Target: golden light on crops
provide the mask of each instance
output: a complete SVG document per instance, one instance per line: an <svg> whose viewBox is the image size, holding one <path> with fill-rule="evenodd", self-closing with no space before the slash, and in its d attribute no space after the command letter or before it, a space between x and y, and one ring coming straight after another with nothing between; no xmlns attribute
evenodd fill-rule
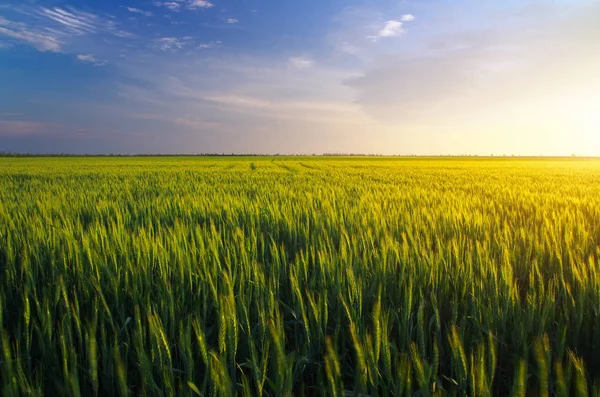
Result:
<svg viewBox="0 0 600 397"><path fill-rule="evenodd" d="M555 395L569 395L569 389L585 395L599 369L599 345L600 204L599 161L575 159L390 158L246 157L0 158L0 395L5 396L30 395L170 395L261 396L304 395L392 395L396 396L455 395L525 395L530 386L549 396L549 385L561 390Z"/></svg>

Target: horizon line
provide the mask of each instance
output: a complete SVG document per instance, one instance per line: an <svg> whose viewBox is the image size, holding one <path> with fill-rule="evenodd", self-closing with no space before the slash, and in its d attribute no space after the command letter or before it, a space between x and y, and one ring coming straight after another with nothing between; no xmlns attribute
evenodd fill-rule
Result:
<svg viewBox="0 0 600 397"><path fill-rule="evenodd" d="M568 159L600 159L600 155L541 155L502 155L492 154L488 155L468 154L388 154L366 153L338 153L334 152L330 153L315 153L285 154L277 153L273 154L261 153L198 153L194 154L176 153L137 153L133 154L113 153L99 153L95 154L87 153L20 153L0 152L0 157L104 157L385 157L408 158L497 158L534 158L541 159L545 158Z"/></svg>

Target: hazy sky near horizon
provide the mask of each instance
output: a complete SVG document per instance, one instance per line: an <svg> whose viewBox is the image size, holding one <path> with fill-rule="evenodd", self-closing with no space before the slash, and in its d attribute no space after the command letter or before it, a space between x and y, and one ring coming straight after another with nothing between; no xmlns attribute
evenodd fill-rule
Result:
<svg viewBox="0 0 600 397"><path fill-rule="evenodd" d="M0 0L0 151L42 153L308 153L341 152L395 154L600 155L600 0L525 1L407 0L388 1L334 0L321 1L213 0Z"/></svg>

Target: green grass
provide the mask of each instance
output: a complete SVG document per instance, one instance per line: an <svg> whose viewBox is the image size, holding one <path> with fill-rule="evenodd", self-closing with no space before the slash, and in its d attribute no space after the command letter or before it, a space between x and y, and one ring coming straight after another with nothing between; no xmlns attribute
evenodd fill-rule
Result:
<svg viewBox="0 0 600 397"><path fill-rule="evenodd" d="M600 161L587 159L514 159L296 158L276 157L220 158L0 158L0 396L199 395L283 396L288 395L370 396L497 395L600 395Z"/></svg>

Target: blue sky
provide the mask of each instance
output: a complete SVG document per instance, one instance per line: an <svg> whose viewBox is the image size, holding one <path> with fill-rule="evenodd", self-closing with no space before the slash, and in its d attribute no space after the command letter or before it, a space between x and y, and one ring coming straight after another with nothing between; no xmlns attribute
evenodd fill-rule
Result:
<svg viewBox="0 0 600 397"><path fill-rule="evenodd" d="M434 0L358 1L174 0L88 1L0 0L0 151L42 153L308 153L341 152L399 154L575 154L600 155L600 51L600 1L452 1Z"/></svg>

